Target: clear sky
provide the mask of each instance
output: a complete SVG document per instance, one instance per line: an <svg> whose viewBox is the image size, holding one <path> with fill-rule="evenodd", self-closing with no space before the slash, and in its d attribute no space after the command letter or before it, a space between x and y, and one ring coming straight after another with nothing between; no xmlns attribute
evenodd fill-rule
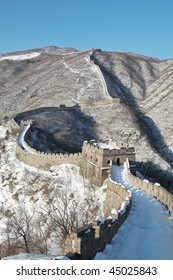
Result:
<svg viewBox="0 0 173 280"><path fill-rule="evenodd" d="M169 58L173 58L173 0L0 0L0 53L24 50L48 46L71 47L81 50L93 48L100 48L103 50L128 52L132 52L162 59Z"/></svg>

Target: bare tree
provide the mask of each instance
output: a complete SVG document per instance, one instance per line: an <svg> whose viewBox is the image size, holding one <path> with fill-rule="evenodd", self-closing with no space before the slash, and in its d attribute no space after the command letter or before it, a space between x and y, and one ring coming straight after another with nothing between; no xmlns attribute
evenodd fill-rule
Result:
<svg viewBox="0 0 173 280"><path fill-rule="evenodd" d="M54 235L56 239L56 243L62 246L67 235L74 231L75 233L79 227L80 228L92 222L100 212L100 204L98 198L95 198L94 188L91 187L89 190L84 193L83 197L78 198L76 194L73 193L73 191L68 189L57 192L57 196L55 200L50 202L48 209L41 209L42 215L46 217L48 221L49 225L49 229Z"/></svg>
<svg viewBox="0 0 173 280"><path fill-rule="evenodd" d="M4 245L2 245L7 247L7 250L10 254L15 253L23 252L30 253L47 253L47 236L42 227L42 218L37 212L35 208L31 211L30 212L26 209L27 208L22 206L11 213L6 224L6 241Z"/></svg>
<svg viewBox="0 0 173 280"><path fill-rule="evenodd" d="M22 245L23 245L25 251L28 253L30 252L29 246L31 238L33 237L31 237L33 230L33 225L32 221L34 216L34 212L31 214L28 213L24 207L22 207L17 211L13 212L12 216L8 219L7 226L8 231L10 231L10 235L13 236L13 239L18 240L20 240Z"/></svg>
<svg viewBox="0 0 173 280"><path fill-rule="evenodd" d="M30 253L36 253L47 254L48 250L48 242L55 243L62 249L65 240L68 234L75 232L80 228L91 223L100 212L100 204L101 204L93 186L85 186L81 189L81 193L76 187L76 192L71 186L71 181L70 184L62 189L57 188L56 193L54 190L53 196L49 195L46 206L41 208L32 207L34 208L32 210L27 209L25 205L11 210L7 209L2 212L7 218L5 233L6 239L2 245L2 250L6 252L6 256L16 254L23 252Z"/></svg>

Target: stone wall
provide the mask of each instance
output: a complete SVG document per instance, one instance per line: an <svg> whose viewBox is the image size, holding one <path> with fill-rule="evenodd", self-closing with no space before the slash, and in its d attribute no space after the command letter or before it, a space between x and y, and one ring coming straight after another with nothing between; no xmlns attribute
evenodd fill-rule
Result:
<svg viewBox="0 0 173 280"><path fill-rule="evenodd" d="M130 205L131 197L131 191L127 190L123 185L117 183L111 179L110 175L109 175L107 187L106 192L106 197L104 203L104 215L107 219L110 215L113 216L115 219L116 217L116 210L119 211L117 210L123 211L123 209L122 202L128 205Z"/></svg>
<svg viewBox="0 0 173 280"><path fill-rule="evenodd" d="M121 143L117 143L118 148L116 149L102 148L98 146L96 141L94 140L90 140L92 141L84 141L82 151L82 161L83 163L82 168L83 166L82 172L83 176L87 179L92 183L98 186L100 186L103 184L104 180L108 178L109 171L111 162L113 162L113 164L123 164L126 160L126 158L128 158L132 161L136 160L135 159L135 152L134 147L130 147L126 146ZM107 140L103 141L101 142L107 144Z"/></svg>
<svg viewBox="0 0 173 280"><path fill-rule="evenodd" d="M130 171L129 161L127 159L124 165L125 170L127 179L130 184L135 186L144 191L148 194L154 197L166 207L169 211L171 217L173 220L173 195L170 193L164 188L157 183L154 184L150 182L147 180L142 180L139 178L133 175L132 174Z"/></svg>
<svg viewBox="0 0 173 280"><path fill-rule="evenodd" d="M32 123L32 120L21 121L21 126L23 126L23 130L25 127L25 132L24 132L22 137L18 136L18 138L16 146L16 154L17 158L25 163L25 164L36 167L36 168L40 168L44 170L49 170L51 166L55 165L66 164L75 164L81 167L82 154L81 153L61 154L54 154L42 152L35 149L29 146L25 140L25 135L27 131ZM16 127L21 128L18 124L14 122L14 125L16 125ZM21 138L20 142L19 138ZM21 131L22 133L22 128Z"/></svg>
<svg viewBox="0 0 173 280"><path fill-rule="evenodd" d="M104 206L104 213L106 218L105 220L95 221L91 224L82 229L78 229L76 233L71 233L67 238L65 242L65 247L64 247L66 254L72 255L73 254L79 254L80 259L93 259L98 252L103 252L107 244L110 244L113 238L124 221L128 215L131 208L131 192L119 184L114 181L109 177L108 182L105 201Z"/></svg>
<svg viewBox="0 0 173 280"><path fill-rule="evenodd" d="M95 63L91 58L92 53L93 55L94 50L92 50L86 58L88 60L89 60L90 63L94 66L97 71L102 83L104 93L106 97L111 98L108 91L106 82L104 78L103 74L99 66L96 64Z"/></svg>
<svg viewBox="0 0 173 280"><path fill-rule="evenodd" d="M27 152L18 145L16 147L16 154L17 158L25 163L25 164L36 167L36 168L40 168L44 170L49 170L52 165L69 164L75 164L79 166L81 166L81 153L67 154L49 154L42 152L36 151L36 153L31 153Z"/></svg>
<svg viewBox="0 0 173 280"><path fill-rule="evenodd" d="M15 122L14 118L11 118L9 121L12 132L16 134L20 132L21 127Z"/></svg>
<svg viewBox="0 0 173 280"><path fill-rule="evenodd" d="M117 220L109 219L111 220L107 220L102 224L97 223L99 222L94 222L89 226L84 229L81 230L76 233L73 233L68 236L65 242L65 251L67 255L75 254L76 253L80 255L80 259L85 260L90 259L94 259L94 258L98 252L103 252L107 244L110 244L113 238L118 231L120 227L123 223L128 215L131 206L129 206L126 210L126 212L120 215L119 216Z"/></svg>
<svg viewBox="0 0 173 280"><path fill-rule="evenodd" d="M109 98L111 99L106 99L95 101L94 101L78 102L78 104L81 108L90 107L98 107L107 105L120 104L120 98Z"/></svg>

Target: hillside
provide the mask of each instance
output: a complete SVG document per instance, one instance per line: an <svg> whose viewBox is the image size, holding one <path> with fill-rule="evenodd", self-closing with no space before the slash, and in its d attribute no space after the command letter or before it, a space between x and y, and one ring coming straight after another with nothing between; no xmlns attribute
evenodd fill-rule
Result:
<svg viewBox="0 0 173 280"><path fill-rule="evenodd" d="M0 109L1 121L5 116L10 117L15 114L26 111L42 107L57 107L61 104L68 106L85 103L87 105L79 107L84 119L90 118L92 127L94 133L88 137L95 136L100 139L111 138L125 142L136 147L136 159L140 162L151 162L161 168L170 171L173 166L173 159L172 120L172 106L173 94L172 87L173 65L173 60L161 60L131 53L106 52L98 49L79 52L73 49L62 49L54 47L49 47L42 49L36 49L28 51L3 55L0 59L0 93L2 104ZM107 104L90 106L93 101L103 101L114 98L120 98L121 104ZM150 175L148 168L144 163L142 169ZM71 126L64 123L68 134ZM84 121L84 132L87 130L88 123ZM76 133L77 138L78 132L74 127ZM85 132L81 139L87 134Z"/></svg>
<svg viewBox="0 0 173 280"><path fill-rule="evenodd" d="M161 60L130 53L107 52L96 49L79 52L73 49L67 48L48 47L41 49L36 49L23 52L0 55L0 95L1 99L0 114L0 221L0 233L1 253L2 257L27 251L15 237L15 225L23 221L26 225L29 242L30 251L37 254L43 253L55 256L58 252L63 254L62 241L59 237L59 225L55 228L55 218L56 210L65 206L73 207L72 212L79 227L86 223L85 214L92 214L89 218L93 218L93 212L98 215L102 215L104 195L102 188L90 185L79 173L79 168L74 165L66 164L51 167L49 171L44 171L28 166L16 159L15 148L17 135L11 131L8 119L15 115L15 119L19 124L21 120L33 119L33 125L26 135L27 142L33 147L41 151L66 153L81 151L83 140L88 139L105 139L109 138L135 146L138 169L147 177L151 177L173 193L173 153L172 122L173 88L172 84L173 72L173 60ZM29 230L27 222L29 218L30 222Z"/></svg>

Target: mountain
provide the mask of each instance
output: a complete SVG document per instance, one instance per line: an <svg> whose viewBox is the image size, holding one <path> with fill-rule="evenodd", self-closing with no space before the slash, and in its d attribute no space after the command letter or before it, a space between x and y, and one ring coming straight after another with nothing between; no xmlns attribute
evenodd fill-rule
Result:
<svg viewBox="0 0 173 280"><path fill-rule="evenodd" d="M0 57L0 86L1 106L0 110L1 122L6 117L10 117L21 112L30 111L29 115L32 115L32 110L42 107L57 107L63 104L70 107L76 105L80 106L78 110L84 119L82 125L85 131L92 124L92 132L89 137L95 136L100 139L111 138L135 146L136 150L136 159L139 163L139 168L148 176L157 177L164 186L169 187L172 183L173 151L173 140L172 136L173 122L172 104L173 102L173 88L172 84L173 72L173 59L161 60L132 53L106 52L99 49L95 49L83 51L78 51L74 49L68 48L47 47L40 49L35 49L27 51L5 54ZM68 125L69 121L63 121L69 130L73 124ZM112 99L117 102L111 103ZM75 127L73 134L77 131ZM50 126L54 126L53 121Z"/></svg>

